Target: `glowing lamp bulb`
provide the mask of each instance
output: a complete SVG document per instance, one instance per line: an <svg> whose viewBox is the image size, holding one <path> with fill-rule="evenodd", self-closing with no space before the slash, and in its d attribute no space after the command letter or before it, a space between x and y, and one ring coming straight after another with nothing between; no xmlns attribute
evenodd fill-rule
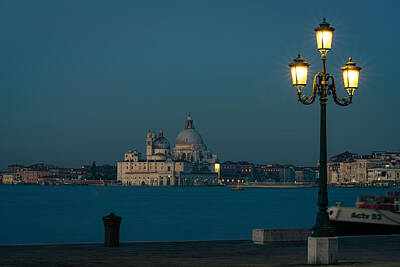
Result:
<svg viewBox="0 0 400 267"><path fill-rule="evenodd" d="M356 66L356 62L352 62L352 58L350 57L348 63L347 61L346 66L341 68L343 75L344 86L347 91L349 96L351 97L353 96L354 92L358 87L359 75L361 68L361 67Z"/></svg>
<svg viewBox="0 0 400 267"><path fill-rule="evenodd" d="M316 33L317 46L318 50L322 53L324 53L330 50L331 50L332 46L333 34L334 28L330 27L330 24L326 22L326 20L324 17L323 21L318 28L315 29Z"/></svg>
<svg viewBox="0 0 400 267"><path fill-rule="evenodd" d="M289 66L291 70L292 82L293 86L297 87L298 89L303 87L306 86L307 82L307 76L308 68L310 64L305 61L301 56L299 53L297 58L293 60L293 62L289 64Z"/></svg>

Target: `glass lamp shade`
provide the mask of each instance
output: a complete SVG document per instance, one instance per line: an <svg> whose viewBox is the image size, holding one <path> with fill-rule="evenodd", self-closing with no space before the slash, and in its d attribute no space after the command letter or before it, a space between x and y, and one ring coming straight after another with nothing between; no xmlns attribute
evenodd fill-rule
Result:
<svg viewBox="0 0 400 267"><path fill-rule="evenodd" d="M344 86L350 96L353 96L354 92L358 87L359 75L361 68L361 67L356 66L356 62L352 62L352 58L350 57L348 63L347 61L346 66L341 68L343 75Z"/></svg>
<svg viewBox="0 0 400 267"><path fill-rule="evenodd" d="M326 22L326 20L324 17L323 21L318 28L315 29L316 33L317 46L318 50L322 52L331 50L332 46L333 34L334 28L330 27L330 24Z"/></svg>
<svg viewBox="0 0 400 267"><path fill-rule="evenodd" d="M302 59L300 53L296 59L294 59L293 63L289 64L289 66L291 69L292 80L293 86L299 87L303 86L302 87L306 86L307 82L307 74L308 68L310 64L306 62L303 58Z"/></svg>

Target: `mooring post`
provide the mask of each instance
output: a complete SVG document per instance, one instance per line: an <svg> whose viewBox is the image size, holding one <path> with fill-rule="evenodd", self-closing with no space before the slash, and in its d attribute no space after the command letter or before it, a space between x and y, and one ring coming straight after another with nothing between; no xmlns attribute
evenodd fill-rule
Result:
<svg viewBox="0 0 400 267"><path fill-rule="evenodd" d="M112 212L111 211L110 215L106 216L103 217L104 226L105 230L105 234L104 245L108 247L118 247L119 245L119 233L120 223L122 219L121 217L117 216Z"/></svg>

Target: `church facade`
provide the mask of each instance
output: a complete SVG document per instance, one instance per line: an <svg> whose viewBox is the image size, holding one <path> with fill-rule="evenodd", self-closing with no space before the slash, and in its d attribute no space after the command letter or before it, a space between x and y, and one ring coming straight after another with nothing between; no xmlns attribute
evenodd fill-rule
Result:
<svg viewBox="0 0 400 267"><path fill-rule="evenodd" d="M136 186L189 186L212 185L218 184L218 173L216 170L216 165L217 157L208 150L200 134L195 130L193 120L189 114L186 119L184 128L178 135L176 139L175 146L172 153L169 141L164 135L161 130L157 136L154 132L148 131L145 142L146 146L146 154L144 158L137 150L125 152L123 161L117 163L117 178L123 185Z"/></svg>

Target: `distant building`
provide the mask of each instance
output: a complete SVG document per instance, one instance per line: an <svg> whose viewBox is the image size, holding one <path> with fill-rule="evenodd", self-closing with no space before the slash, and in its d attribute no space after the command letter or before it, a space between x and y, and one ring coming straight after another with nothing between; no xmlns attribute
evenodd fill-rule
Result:
<svg viewBox="0 0 400 267"><path fill-rule="evenodd" d="M149 186L185 186L214 185L218 184L218 173L215 169L215 165L217 157L209 152L201 136L195 129L193 121L190 115L186 118L184 129L177 136L173 155L171 152L170 144L161 130L157 137L154 132L148 132L145 142L146 144L146 155L143 159L141 155L137 150L125 152L123 161L117 163L117 180L121 181L123 185L140 186L144 185Z"/></svg>
<svg viewBox="0 0 400 267"><path fill-rule="evenodd" d="M272 180L280 181L281 175L282 177L281 172L282 166L278 164L266 164L261 167L263 171L265 179Z"/></svg>
<svg viewBox="0 0 400 267"><path fill-rule="evenodd" d="M331 161L327 163L327 182L331 184L340 184L341 181L339 176L340 168L340 163L341 162Z"/></svg>
<svg viewBox="0 0 400 267"><path fill-rule="evenodd" d="M269 164L259 164L255 166L256 170L256 180L261 182L264 181L289 183L294 182L295 178L295 167L292 165Z"/></svg>
<svg viewBox="0 0 400 267"><path fill-rule="evenodd" d="M380 181L400 181L400 168L393 168L387 167L389 168L376 168L368 169L368 182L373 183L371 182Z"/></svg>
<svg viewBox="0 0 400 267"><path fill-rule="evenodd" d="M8 184L17 184L22 183L33 184L37 184L38 178L42 177L46 177L50 176L50 172L48 167L41 163L40 164L36 164L26 167L22 165L9 165L7 169L4 171L3 178L3 183Z"/></svg>
<svg viewBox="0 0 400 267"><path fill-rule="evenodd" d="M379 159L374 159L355 159L350 162L341 162L340 164L339 173L340 183L368 183L367 177L367 173L368 169L377 167L384 166L384 162Z"/></svg>
<svg viewBox="0 0 400 267"><path fill-rule="evenodd" d="M228 161L220 164L220 183L223 184L230 184L245 183L252 182L254 179L255 175L255 171L254 164L246 162L234 162Z"/></svg>
<svg viewBox="0 0 400 267"><path fill-rule="evenodd" d="M114 165L109 165L107 164L98 166L94 161L91 166L85 165L80 169L75 169L70 171L76 176L82 179L82 178L90 180L116 180L117 172L117 167Z"/></svg>
<svg viewBox="0 0 400 267"><path fill-rule="evenodd" d="M2 182L4 184L14 184L18 183L18 178L16 174L12 173L3 173Z"/></svg>
<svg viewBox="0 0 400 267"><path fill-rule="evenodd" d="M280 181L285 183L289 182L290 183L294 182L296 177L295 168L294 166L290 165L283 165L285 166L281 166L280 171Z"/></svg>
<svg viewBox="0 0 400 267"><path fill-rule="evenodd" d="M329 183L339 184L358 183L364 184L369 182L370 178L368 177L371 175L368 170L385 167L389 167L396 168L400 167L400 153L394 152L374 152L369 155L362 155L346 152L330 158L327 165L328 179Z"/></svg>
<svg viewBox="0 0 400 267"><path fill-rule="evenodd" d="M295 173L295 179L296 183L312 183L316 182L318 175L318 171L316 167L297 167Z"/></svg>
<svg viewBox="0 0 400 267"><path fill-rule="evenodd" d="M50 165L46 165L41 163L28 166L18 165L9 165L7 169L4 171L2 183L7 184L55 184L60 182L59 181L87 179L96 179L111 180L116 179L116 167L108 165L98 166L96 168L98 176L92 177L90 172L91 168L86 166L77 169L69 168L62 168Z"/></svg>

